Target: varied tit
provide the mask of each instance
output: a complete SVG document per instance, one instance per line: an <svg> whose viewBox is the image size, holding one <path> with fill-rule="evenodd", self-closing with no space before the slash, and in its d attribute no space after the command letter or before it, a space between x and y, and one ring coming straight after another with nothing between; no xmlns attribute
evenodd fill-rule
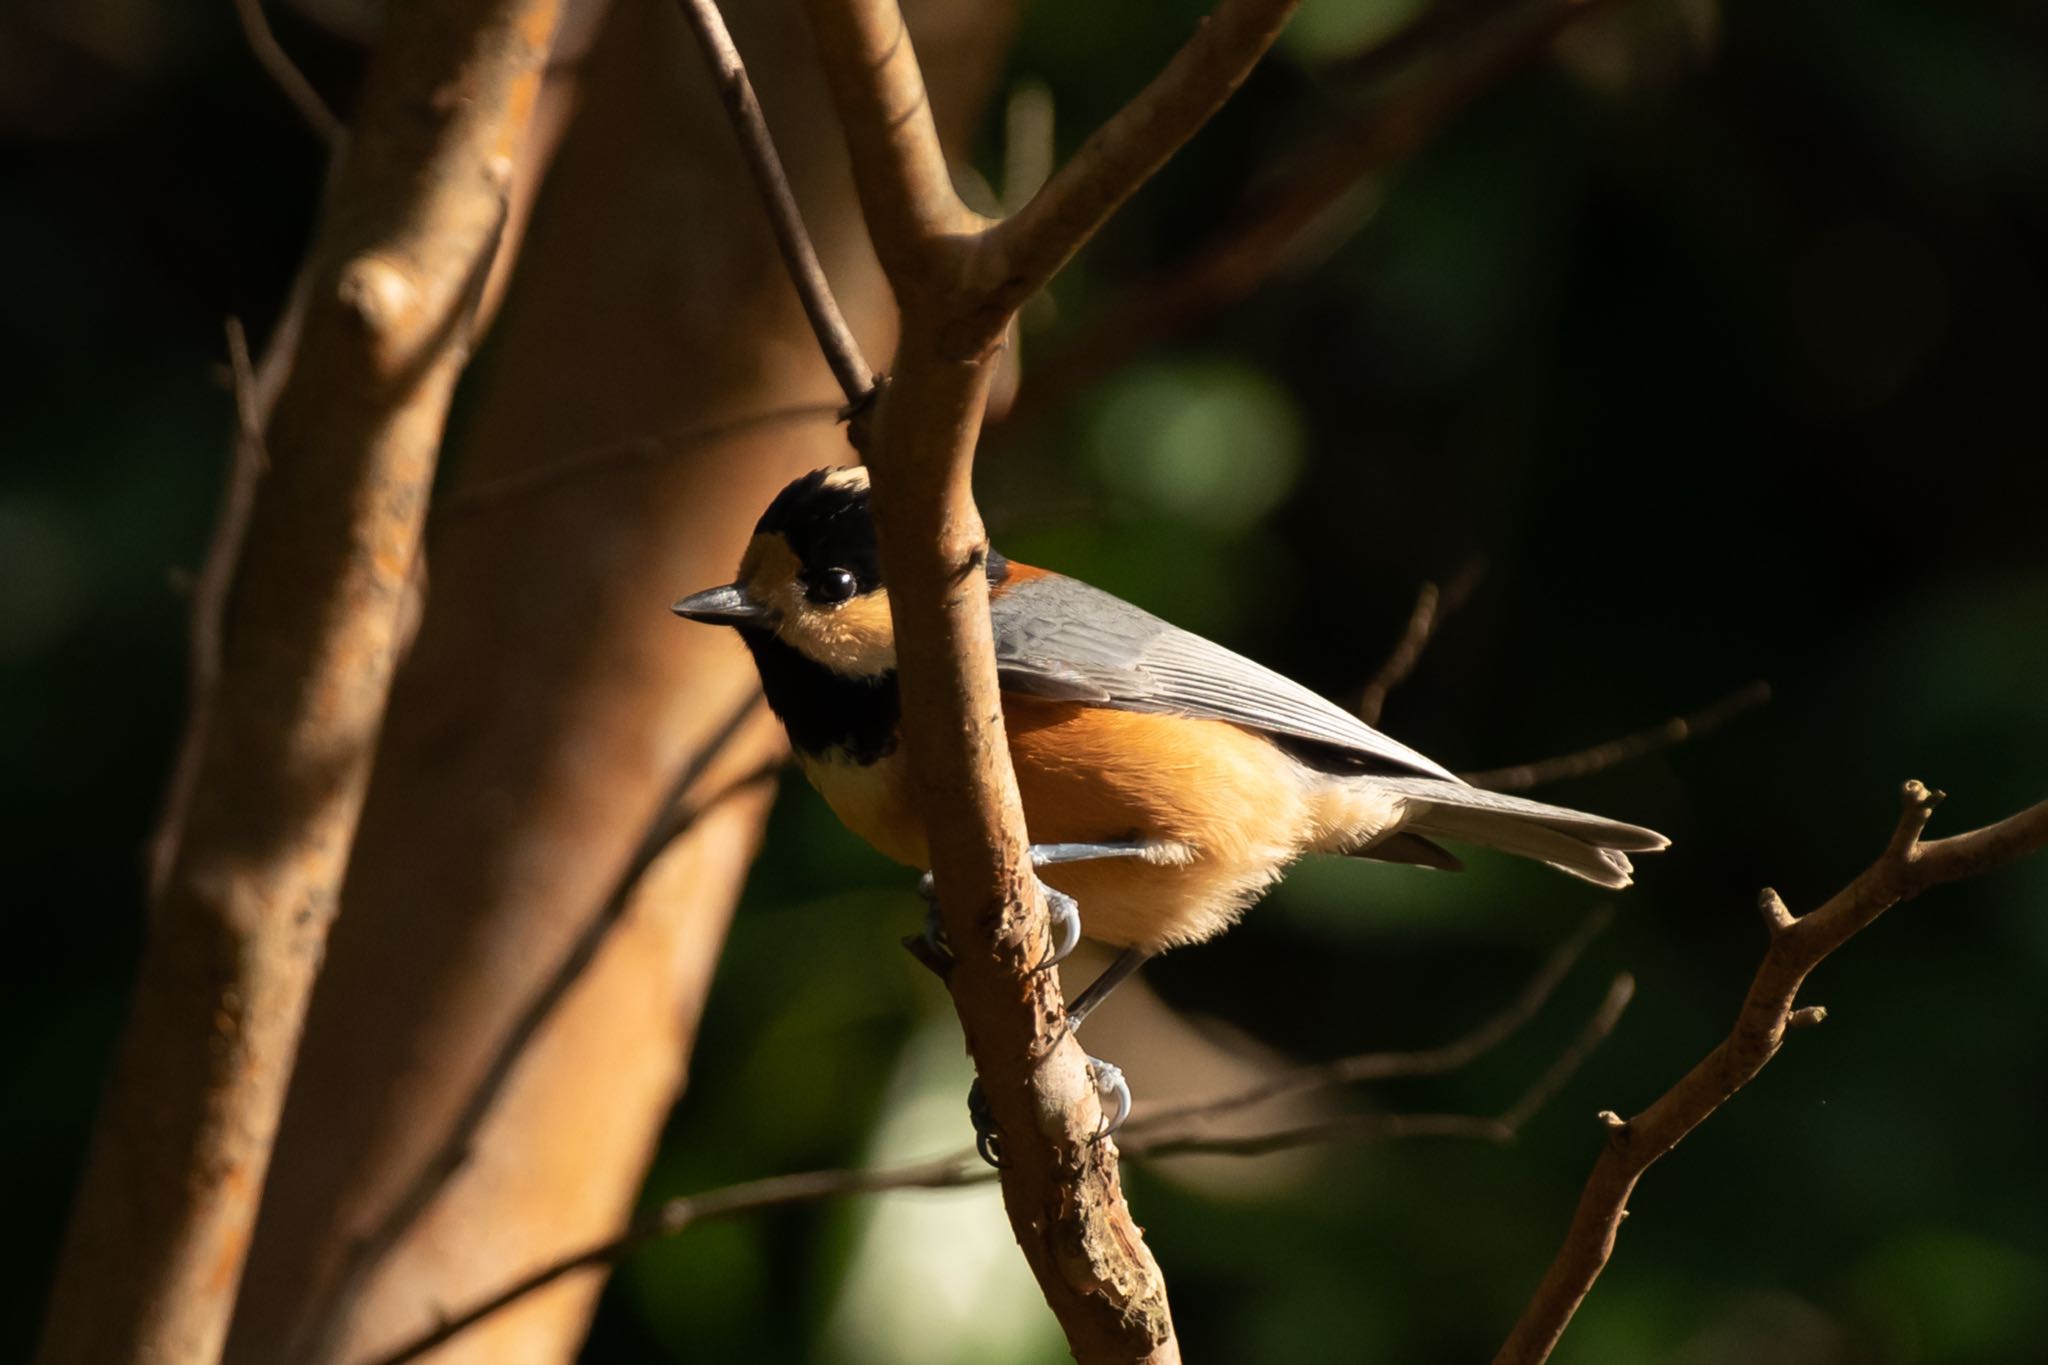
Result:
<svg viewBox="0 0 2048 1365"><path fill-rule="evenodd" d="M1218 935L1300 856L1335 854L1454 870L1461 864L1436 839L1470 843L1536 860L1607 889L1630 885L1630 853L1664 849L1669 841L1645 827L1480 789L1291 680L1080 581L989 554L987 568L1004 722L1036 865L1053 915L1054 961L1082 935L1123 950L1109 969L1071 1004L1073 1026L1151 954ZM891 614L880 572L865 468L816 471L786 486L761 516L733 583L676 602L677 615L735 627L756 661L767 703L783 722L799 764L842 821L884 854L916 869L930 866L899 743L899 705ZM1097 1063L1112 1128L1128 1110L1129 1096L1114 1068Z"/></svg>

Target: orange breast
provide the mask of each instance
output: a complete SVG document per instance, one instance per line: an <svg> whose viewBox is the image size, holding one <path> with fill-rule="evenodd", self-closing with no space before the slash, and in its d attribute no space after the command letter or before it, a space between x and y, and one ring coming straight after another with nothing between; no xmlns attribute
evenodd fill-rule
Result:
<svg viewBox="0 0 2048 1365"><path fill-rule="evenodd" d="M1139 841L1159 848L1151 858L1096 860L1044 869L1044 880L1076 897L1087 936L1111 945L1159 948L1208 938L1231 924L1249 902L1315 839L1318 795L1287 756L1262 738L1224 722L1126 712L1004 694L1005 721L1030 837L1034 843ZM845 824L885 854L913 867L928 867L925 835L912 810L901 753L866 767L827 760L805 760L805 771Z"/></svg>

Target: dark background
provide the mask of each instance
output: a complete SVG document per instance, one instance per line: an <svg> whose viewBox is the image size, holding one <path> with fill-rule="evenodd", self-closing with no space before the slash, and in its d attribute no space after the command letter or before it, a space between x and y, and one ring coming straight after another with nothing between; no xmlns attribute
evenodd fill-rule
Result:
<svg viewBox="0 0 2048 1365"><path fill-rule="evenodd" d="M1883 845L1905 777L1951 791L1934 832L1961 831L2048 794L2048 388L2048 28L2035 5L1891 0L1616 0L1451 122L1421 155L1347 201L1263 287L1001 429L985 456L984 507L1006 552L1086 577L1345 699L1378 668L1420 581L1487 569L1386 713L1386 729L1454 767L1493 767L1610 738L1766 678L1776 700L1707 739L1544 795L1658 827L1673 837L1552 1007L1496 1056L1463 1074L1366 1097L1390 1109L1498 1110L1569 1038L1618 968L1640 988L1617 1034L1511 1149L1441 1141L1349 1146L1269 1161L1129 1168L1131 1198L1167 1273L1191 1361L1467 1361L1488 1355L1542 1271L1596 1148L1594 1110L1640 1108L1724 1033L1762 946L1757 889L1811 909ZM267 324L302 245L320 154L246 56L227 7L43 0L0 17L0 375L0 805L10 872L0 1015L2 1217L24 1268L0 1284L0 1359L24 1355L141 935L140 854L181 719L184 609L173 582L205 545L230 428L220 320ZM2032 1362L2048 1338L2048 860L2037 860L1899 911L1826 965L1806 993L1831 1014L1648 1178L1615 1259L1557 1356L1560 1361ZM859 846L800 783L790 783L738 919L650 1198L780 1171L947 1151L961 1140L964 1066L945 999L894 944L920 914L905 874ZM607 1294L586 1359L1044 1361L1061 1352L987 1191L800 1211L702 1228L627 1265ZM1347 863L1305 868L1230 936L1149 969L1167 1002L1304 1058L1445 1040L1497 1007L1599 897L1541 869L1481 855L1461 877ZM1389 94L1332 67L1403 16L1378 0L1316 0L1227 113L1065 275L1023 339L1026 387L1158 270L1256 209L1302 160ZM1182 37L1199 6L1039 2L1027 9L1011 73L1051 87L1065 149L1138 85ZM345 96L355 63L346 45L283 13L279 27L325 89ZM1141 1098L1173 1086L1128 1056Z"/></svg>

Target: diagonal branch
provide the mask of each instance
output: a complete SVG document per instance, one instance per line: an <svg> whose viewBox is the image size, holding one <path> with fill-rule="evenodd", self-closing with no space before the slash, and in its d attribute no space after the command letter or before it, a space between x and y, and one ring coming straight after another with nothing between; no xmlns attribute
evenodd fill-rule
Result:
<svg viewBox="0 0 2048 1365"><path fill-rule="evenodd" d="M1444 589L1433 582L1422 583L1405 627L1382 666L1364 688L1356 711L1369 726L1378 724L1390 694L1409 677L1444 621L1467 602L1485 571L1485 560L1477 557L1466 564Z"/></svg>
<svg viewBox="0 0 2048 1365"><path fill-rule="evenodd" d="M849 405L864 401L876 379L835 300L802 218L793 191L765 121L761 106L722 16L713 0L678 0L713 72L718 89L772 230L785 267L821 349Z"/></svg>
<svg viewBox="0 0 2048 1365"><path fill-rule="evenodd" d="M263 433L264 417L245 330L238 318L228 318L225 327L236 422L228 470L212 536L199 569L191 581L186 712L184 732L166 789L164 806L151 837L146 863L147 891L152 904L161 896L181 834L197 777L214 692L220 672L224 621L259 484L269 464Z"/></svg>
<svg viewBox="0 0 2048 1365"><path fill-rule="evenodd" d="M310 130L332 151L346 134L346 128L276 38L262 7L262 0L232 0L246 41L254 58L297 111Z"/></svg>
<svg viewBox="0 0 2048 1365"><path fill-rule="evenodd" d="M618 922L627 913L637 888L661 855L713 810L745 789L773 776L781 762L746 774L693 801L690 794L760 708L761 692L752 689L683 762L666 792L653 809L640 839L601 903L546 981L535 991L492 1051L491 1059L450 1123L444 1137L374 1226L344 1249L338 1271L305 1316L293 1360L327 1360L344 1336L371 1276L414 1226L471 1156L477 1137L537 1037L593 963Z"/></svg>
<svg viewBox="0 0 2048 1365"><path fill-rule="evenodd" d="M1603 906L1591 913L1574 933L1555 950L1504 1007L1456 1040L1427 1050L1365 1053L1287 1071L1227 1096L1151 1111L1143 1116L1145 1123L1200 1121L1311 1091L1395 1078L1445 1075L1466 1067L1519 1031L1540 1011L1592 943L1613 922L1612 906Z"/></svg>
<svg viewBox="0 0 2048 1365"><path fill-rule="evenodd" d="M1542 54L1562 30L1596 8L1600 0L1543 0L1528 22L1480 26L1479 35L1449 20L1472 5L1451 0L1426 9L1413 23L1357 59L1377 72L1410 65L1456 30L1459 42L1424 77L1381 98L1361 117L1344 120L1309 156L1304 166L1183 258L1123 293L1104 314L1034 368L1031 383L1007 421L1021 422L1052 408L1077 389L1202 316L1247 295L1262 282L1300 258L1300 247L1358 187L1380 178L1415 154L1450 119Z"/></svg>
<svg viewBox="0 0 2048 1365"><path fill-rule="evenodd" d="M1770 685L1758 679L1696 711L1667 719L1656 726L1553 758L1503 768L1460 774L1471 785L1499 791L1521 791L1553 782L1585 777L1649 756L1713 732L1771 700Z"/></svg>
<svg viewBox="0 0 2048 1365"><path fill-rule="evenodd" d="M1625 972L1614 978L1601 1004L1567 1048L1499 1115L1373 1113L1341 1115L1300 1125L1251 1134L1222 1136L1200 1134L1186 1124L1174 1128L1163 1114L1130 1126L1137 1130L1122 1143L1127 1155L1154 1157L1189 1154L1257 1156L1298 1147L1346 1139L1439 1136L1465 1137L1503 1145L1514 1141L1528 1121L1541 1111L1614 1029L1633 998L1636 982Z"/></svg>
<svg viewBox="0 0 2048 1365"><path fill-rule="evenodd" d="M807 9L818 38L821 60L848 145L857 194L877 256L903 306L905 293L927 293L937 284L934 263L979 233L987 221L967 208L954 188L918 60L901 13L893 0L808 0Z"/></svg>
<svg viewBox="0 0 2048 1365"><path fill-rule="evenodd" d="M1012 312L1045 286L1126 199L1145 183L1233 94L1291 17L1299 0L1222 0L1161 73L1087 140L1023 207L993 230L989 243L1002 263L1001 279L990 302Z"/></svg>
<svg viewBox="0 0 2048 1365"><path fill-rule="evenodd" d="M1804 980L1821 962L1892 907L1936 885L1990 871L2048 847L2048 800L1985 828L1927 843L1920 837L1943 795L1915 781L1903 785L1901 817L1885 849L1872 864L1818 909L1795 918L1773 891L1762 892L1761 908L1772 938L1729 1036L1650 1106L1632 1118L1602 1113L1608 1139L1587 1182L1563 1244L1510 1336L1495 1357L1495 1365L1538 1365L1547 1359L1607 1262L1636 1184L1647 1169L1758 1074L1777 1052L1788 1030L1824 1019L1824 1010L1793 1007Z"/></svg>

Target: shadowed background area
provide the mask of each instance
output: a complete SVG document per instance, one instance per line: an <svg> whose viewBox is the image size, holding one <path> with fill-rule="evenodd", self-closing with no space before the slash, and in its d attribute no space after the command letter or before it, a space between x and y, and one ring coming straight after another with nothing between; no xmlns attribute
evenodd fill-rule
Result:
<svg viewBox="0 0 2048 1365"><path fill-rule="evenodd" d="M1985 824L2048 791L2048 178L2048 25L2024 4L1607 0L1368 171L1344 172L1346 151L1464 68L1450 60L1501 6L1473 3L1409 64L1354 60L1413 17L1399 0L1310 0L1272 61L1026 316L1017 406L983 443L981 505L1005 553L1083 577L1350 701L1381 666L1423 581L1470 585L1384 713L1384 729L1457 769L1493 768L1613 738L1766 679L1773 701L1688 745L1539 794L1657 827L1673 837L1545 1012L1474 1068L1357 1097L1370 1108L1496 1112L1551 1060L1623 967L1639 988L1616 1033L1511 1147L1416 1139L1238 1160L1132 1162L1126 1176L1192 1360L1466 1361L1490 1353L1542 1271L1596 1149L1595 1110L1640 1108L1724 1033L1762 948L1758 888L1809 910L1880 849L1907 776L1952 792L1931 833ZM248 57L229 7L34 0L0 18L0 238L19 267L0 304L7 401L0 422L0 794L15 880L0 1015L4 1208L21 1268L0 1291L0 1358L25 1355L143 931L141 855L182 718L185 607L176 587L204 550L232 426L219 324L234 313L260 337L279 310L318 192L322 154ZM1555 1358L1569 1362L2029 1362L2048 1327L2048 863L2035 861L1905 907L1824 966L1804 996L1830 1013L1645 1182L1615 1258ZM945 1153L966 1140L964 1062L944 995L896 945L922 915L909 874L871 855L800 782L786 780L713 980L682 1097L651 1160L648 1200L778 1172ZM1458 876L1348 862L1305 866L1228 938L1148 967L1149 996L1119 996L1093 1024L1143 1100L1202 1094L1278 1062L1445 1041L1500 1006L1596 903L1587 887L1483 854ZM701 1226L626 1263L604 1291L583 1360L1053 1361L1064 1355L988 1189L817 1207ZM1203 7L1026 4L970 159L992 199L1031 146L1003 109L1050 104L1063 153L1157 68ZM503 327L458 399L451 479L493 458L464 443L581 420L535 388L505 416L519 329L582 326L630 358L651 316L624 307L575 320L575 277L513 275ZM1185 264L1332 174L1341 183L1284 247L1251 250L1250 279L1186 286ZM278 10L279 35L343 110L359 67L354 47L302 11ZM535 242L579 239L602 206L541 191ZM651 618L703 581L608 585L609 612L638 592ZM653 0L618 0L650 51L682 38ZM738 195L663 228L688 261L695 219L755 213ZM654 436L616 412L590 416L591 447ZM579 513L593 562L644 563ZM734 372L806 373L798 350ZM816 129L789 144L792 161L833 152ZM1194 297L1163 324L1141 323L1177 287ZM787 401L832 395L821 363ZM381 883L435 906L388 863Z"/></svg>

